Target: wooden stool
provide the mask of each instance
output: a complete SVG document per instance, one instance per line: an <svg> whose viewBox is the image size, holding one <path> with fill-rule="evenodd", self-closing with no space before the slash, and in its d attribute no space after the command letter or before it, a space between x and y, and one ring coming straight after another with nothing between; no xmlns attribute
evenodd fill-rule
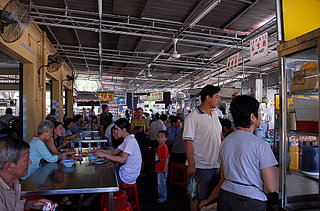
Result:
<svg viewBox="0 0 320 211"><path fill-rule="evenodd" d="M131 211L133 210L131 204L129 202L122 200L118 200L114 201L114 211ZM104 201L104 203L100 205L100 211L109 211L109 201Z"/></svg>
<svg viewBox="0 0 320 211"><path fill-rule="evenodd" d="M132 184L120 183L119 186L122 189L127 189L128 194L129 196L129 200L131 204L132 209L133 208L135 208L139 211L140 211L140 206L138 196L137 187L136 183Z"/></svg>
<svg viewBox="0 0 320 211"><path fill-rule="evenodd" d="M171 184L182 185L186 188L187 188L187 166L185 164L181 164L173 162L172 162L170 171L169 186L170 187L173 185ZM178 171L180 168L182 172L182 176L180 176L178 175Z"/></svg>

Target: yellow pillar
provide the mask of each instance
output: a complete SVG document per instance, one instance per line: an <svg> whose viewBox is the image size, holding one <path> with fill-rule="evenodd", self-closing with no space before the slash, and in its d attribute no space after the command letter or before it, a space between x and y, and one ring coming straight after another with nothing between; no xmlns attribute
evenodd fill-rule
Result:
<svg viewBox="0 0 320 211"><path fill-rule="evenodd" d="M52 109L54 109L56 110L56 114L55 116L57 120L58 121L63 122L63 104L61 88L61 82L57 80L53 79L52 82Z"/></svg>
<svg viewBox="0 0 320 211"><path fill-rule="evenodd" d="M66 101L68 109L68 116L72 118L74 117L73 108L73 90L71 90L67 89L67 97Z"/></svg>
<svg viewBox="0 0 320 211"><path fill-rule="evenodd" d="M42 90L39 89L38 84L38 77L37 68L32 64L24 64L23 67L23 98L25 99L26 105L26 110L24 111L24 115L23 120L27 122L24 123L24 127L26 127L26 139L29 143L33 136L37 135L37 129L39 124L44 118L41 111L43 110L43 106L42 101L43 103L42 94Z"/></svg>

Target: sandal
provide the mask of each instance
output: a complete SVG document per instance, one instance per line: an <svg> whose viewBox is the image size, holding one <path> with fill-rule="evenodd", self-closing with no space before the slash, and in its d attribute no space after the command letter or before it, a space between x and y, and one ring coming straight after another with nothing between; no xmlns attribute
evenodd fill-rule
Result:
<svg viewBox="0 0 320 211"><path fill-rule="evenodd" d="M62 198L60 204L60 208L63 210L71 210L69 209L74 207L74 205L73 198L69 196L66 196Z"/></svg>

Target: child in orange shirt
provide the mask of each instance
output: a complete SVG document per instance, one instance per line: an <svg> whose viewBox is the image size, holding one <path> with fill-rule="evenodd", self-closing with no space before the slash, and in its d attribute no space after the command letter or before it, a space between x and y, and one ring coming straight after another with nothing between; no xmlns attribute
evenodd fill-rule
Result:
<svg viewBox="0 0 320 211"><path fill-rule="evenodd" d="M162 203L166 201L167 199L167 191L166 182L168 173L168 169L169 155L168 148L165 143L168 139L168 135L167 131L161 130L158 132L157 139L159 145L157 148L155 156L155 169L157 177L158 195L157 203Z"/></svg>

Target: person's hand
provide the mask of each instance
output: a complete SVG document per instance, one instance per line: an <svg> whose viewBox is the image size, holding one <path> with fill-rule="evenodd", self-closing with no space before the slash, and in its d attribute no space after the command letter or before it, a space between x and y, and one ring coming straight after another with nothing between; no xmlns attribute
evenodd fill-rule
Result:
<svg viewBox="0 0 320 211"><path fill-rule="evenodd" d="M98 151L94 153L97 157L106 157L107 159L107 153L105 153L101 151Z"/></svg>
<svg viewBox="0 0 320 211"><path fill-rule="evenodd" d="M202 206L206 205L208 203L207 200L202 200L199 205L199 210L201 210Z"/></svg>
<svg viewBox="0 0 320 211"><path fill-rule="evenodd" d="M196 172L196 170L194 166L188 166L187 173L188 176L190 177L194 177Z"/></svg>
<svg viewBox="0 0 320 211"><path fill-rule="evenodd" d="M37 200L33 200L29 201L28 199L27 203L28 201L28 207L34 209L42 210L45 205L46 207L48 201L48 203L52 203L50 200L46 199L39 199Z"/></svg>

